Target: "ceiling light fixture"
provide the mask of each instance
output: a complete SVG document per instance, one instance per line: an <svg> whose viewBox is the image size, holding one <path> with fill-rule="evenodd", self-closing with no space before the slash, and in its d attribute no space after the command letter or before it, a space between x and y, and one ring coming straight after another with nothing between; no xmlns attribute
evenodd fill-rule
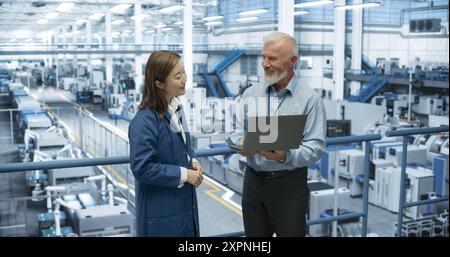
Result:
<svg viewBox="0 0 450 257"><path fill-rule="evenodd" d="M56 9L57 11L62 12L67 12L71 9L72 9L75 4L70 2L64 2L66 3L61 3Z"/></svg>
<svg viewBox="0 0 450 257"><path fill-rule="evenodd" d="M243 16L256 15L266 13L270 10L266 9L255 9L257 10L253 10L240 12L238 14Z"/></svg>
<svg viewBox="0 0 450 257"><path fill-rule="evenodd" d="M102 13L95 13L91 15L90 14L89 19L98 20L99 20L106 14Z"/></svg>
<svg viewBox="0 0 450 257"><path fill-rule="evenodd" d="M309 11L296 11L295 10L294 15L302 15L309 14Z"/></svg>
<svg viewBox="0 0 450 257"><path fill-rule="evenodd" d="M207 21L212 21L219 20L224 18L224 16L209 16L211 17L206 17L202 18L202 20Z"/></svg>
<svg viewBox="0 0 450 257"><path fill-rule="evenodd" d="M209 22L206 22L205 25L209 26L220 25L224 23L221 21L213 21Z"/></svg>
<svg viewBox="0 0 450 257"><path fill-rule="evenodd" d="M176 11L183 10L185 6L183 5L173 5L175 6L171 6L159 9L158 11L161 13L168 14L166 13L171 13Z"/></svg>
<svg viewBox="0 0 450 257"><path fill-rule="evenodd" d="M47 13L45 17L47 19L56 19L58 15L58 13L56 12L49 12L51 13Z"/></svg>
<svg viewBox="0 0 450 257"><path fill-rule="evenodd" d="M315 1L300 3L294 5L295 8L298 8L313 7L327 5L335 3L333 2L335 1L327 0L321 0L319 1Z"/></svg>
<svg viewBox="0 0 450 257"><path fill-rule="evenodd" d="M138 15L134 15L129 18L133 20L139 19L137 20L141 20L147 17L149 17L149 14L142 13Z"/></svg>
<svg viewBox="0 0 450 257"><path fill-rule="evenodd" d="M131 4L119 4L113 7L109 8L109 11L113 13L122 13L126 11L126 10L132 6Z"/></svg>
<svg viewBox="0 0 450 257"><path fill-rule="evenodd" d="M76 23L74 24L81 25L87 22L87 20L85 19L80 19L74 22Z"/></svg>
<svg viewBox="0 0 450 257"><path fill-rule="evenodd" d="M117 20L115 20L110 23L113 25L119 25L125 22L125 20L121 19Z"/></svg>
<svg viewBox="0 0 450 257"><path fill-rule="evenodd" d="M336 6L335 9L340 10L358 9L363 8L368 8L381 6L379 2L369 2L371 3L354 4L352 5Z"/></svg>
<svg viewBox="0 0 450 257"><path fill-rule="evenodd" d="M244 18L240 18L236 19L237 22L241 22L250 21L258 20L260 18L258 17L246 17Z"/></svg>
<svg viewBox="0 0 450 257"><path fill-rule="evenodd" d="M39 19L37 22L37 23L42 25L47 23L49 21L46 19Z"/></svg>

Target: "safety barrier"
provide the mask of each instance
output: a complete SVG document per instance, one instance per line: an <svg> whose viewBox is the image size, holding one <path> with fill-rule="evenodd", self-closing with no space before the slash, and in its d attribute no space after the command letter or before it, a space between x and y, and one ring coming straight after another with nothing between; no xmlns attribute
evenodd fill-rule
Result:
<svg viewBox="0 0 450 257"><path fill-rule="evenodd" d="M353 143L365 142L365 159L363 185L363 210L360 212L335 216L328 218L323 218L307 221L307 226L312 225L362 217L362 235L364 238L367 234L368 212L368 202L370 149L371 141L379 140L383 137L379 134L370 134L366 135L339 137L326 139L327 146L334 145L339 145ZM118 164L125 164L129 163L129 156L114 156L116 157L96 158L87 159L65 160L46 161L35 163L9 163L0 165L0 173L7 173L31 170L53 169L77 167L81 167ZM390 137L403 136L403 145L401 185L401 193L404 192L404 185L405 181L407 136L412 135L437 133L450 131L448 126L442 126L444 127L399 130L386 132L386 136ZM199 149L194 152L199 157L229 154L236 153L226 146L221 148L207 149ZM440 199L428 200L408 204L404 203L405 195L402 193L400 201L400 206L399 210L408 207L437 202L448 201L448 196ZM226 234L214 235L218 237L225 236L244 236L244 231ZM398 219L398 224L402 224L402 212L400 210Z"/></svg>
<svg viewBox="0 0 450 257"><path fill-rule="evenodd" d="M407 152L408 139L407 136L421 134L431 134L443 132L449 132L449 126L444 126L440 127L429 128L413 129L406 129L391 131L387 131L385 135L388 137L403 137L401 167L400 192L399 209L397 221L397 231L396 236L401 237L401 232L403 220L403 209L405 208L439 202L447 201L449 200L448 196L446 197L442 197L438 199L426 200L419 201L417 202L405 203L405 184Z"/></svg>

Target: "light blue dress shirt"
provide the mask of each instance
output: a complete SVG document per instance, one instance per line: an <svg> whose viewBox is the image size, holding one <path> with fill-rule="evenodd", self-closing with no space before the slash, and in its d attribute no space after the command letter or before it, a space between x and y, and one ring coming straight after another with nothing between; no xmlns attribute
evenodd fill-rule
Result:
<svg viewBox="0 0 450 257"><path fill-rule="evenodd" d="M306 85L300 85L298 78L295 73L287 87L277 93L273 86L254 85L247 89L243 94L237 106L236 123L236 131L228 137L234 144L238 144L244 135L244 121L246 117L255 116L261 116L261 109L266 116L268 111L271 116L276 115L291 115L308 114L302 141L298 149L291 149L287 151L285 161L281 162L269 160L262 156L257 154L252 157L247 158L247 164L257 171L269 171L290 170L307 166L316 162L321 158L325 148L326 124L326 119L324 105L321 99L315 91ZM252 103L256 104L256 108L248 108L244 103L250 97L256 98ZM269 101L266 99L274 99L279 101Z"/></svg>

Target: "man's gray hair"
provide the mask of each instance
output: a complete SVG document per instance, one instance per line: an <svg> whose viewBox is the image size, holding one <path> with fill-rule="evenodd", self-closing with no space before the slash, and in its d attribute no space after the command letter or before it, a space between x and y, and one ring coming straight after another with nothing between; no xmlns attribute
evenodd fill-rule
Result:
<svg viewBox="0 0 450 257"><path fill-rule="evenodd" d="M285 41L292 45L292 53L296 55L297 57L298 53L298 45L296 39L288 34L281 32L273 32L268 35L266 35L263 39L264 44L270 43L274 43L282 41Z"/></svg>

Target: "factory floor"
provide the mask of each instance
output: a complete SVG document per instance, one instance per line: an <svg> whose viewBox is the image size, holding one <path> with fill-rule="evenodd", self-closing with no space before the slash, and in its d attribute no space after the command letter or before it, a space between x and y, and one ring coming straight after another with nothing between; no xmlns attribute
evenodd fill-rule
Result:
<svg viewBox="0 0 450 257"><path fill-rule="evenodd" d="M203 184L197 190L199 208L201 236L208 236L243 231L243 227L240 195L210 178L206 177ZM24 174L21 172L12 174L0 174L0 230L0 236L28 235L33 236L38 236L37 222L33 222L38 212L45 212L45 203L27 202L28 213L19 212L25 207L1 201L12 197L22 197L29 196L24 180ZM44 97L46 106L53 109L59 107L60 109L51 112L70 127L77 126L77 112L74 108L74 96L69 92L47 88L44 95L36 90L31 90L31 94L40 99ZM368 233L374 233L380 236L393 236L393 222L397 219L397 215L375 206L369 205ZM123 134L127 135L128 121L122 120L117 120L117 126L114 120L108 118L108 113L99 106L85 105L89 110L101 121L117 127ZM9 133L9 114L0 113L0 138ZM352 211L362 211L362 198L351 198ZM28 223L27 230L22 226ZM20 160L14 158L7 162ZM357 231L362 225L358 227L353 226ZM10 145L11 150L17 146ZM14 210L20 210L14 214Z"/></svg>
<svg viewBox="0 0 450 257"><path fill-rule="evenodd" d="M236 194L232 191L211 179L205 178L203 184L197 189L197 193L199 208L200 230L201 236L209 236L235 232L243 231L242 214L240 208L240 196ZM52 88L46 88L45 95L35 90L31 90L31 94L42 101L42 96L44 96L46 106L52 109L52 114L56 116L71 128L78 125L78 121L77 117L78 113L74 108L74 104L71 103L75 101L74 95L69 92ZM97 119L104 123L117 127L121 131L123 135L127 136L128 128L128 121L122 119L116 120L109 118L107 111L103 110L100 105L85 105L86 109L93 113Z"/></svg>

